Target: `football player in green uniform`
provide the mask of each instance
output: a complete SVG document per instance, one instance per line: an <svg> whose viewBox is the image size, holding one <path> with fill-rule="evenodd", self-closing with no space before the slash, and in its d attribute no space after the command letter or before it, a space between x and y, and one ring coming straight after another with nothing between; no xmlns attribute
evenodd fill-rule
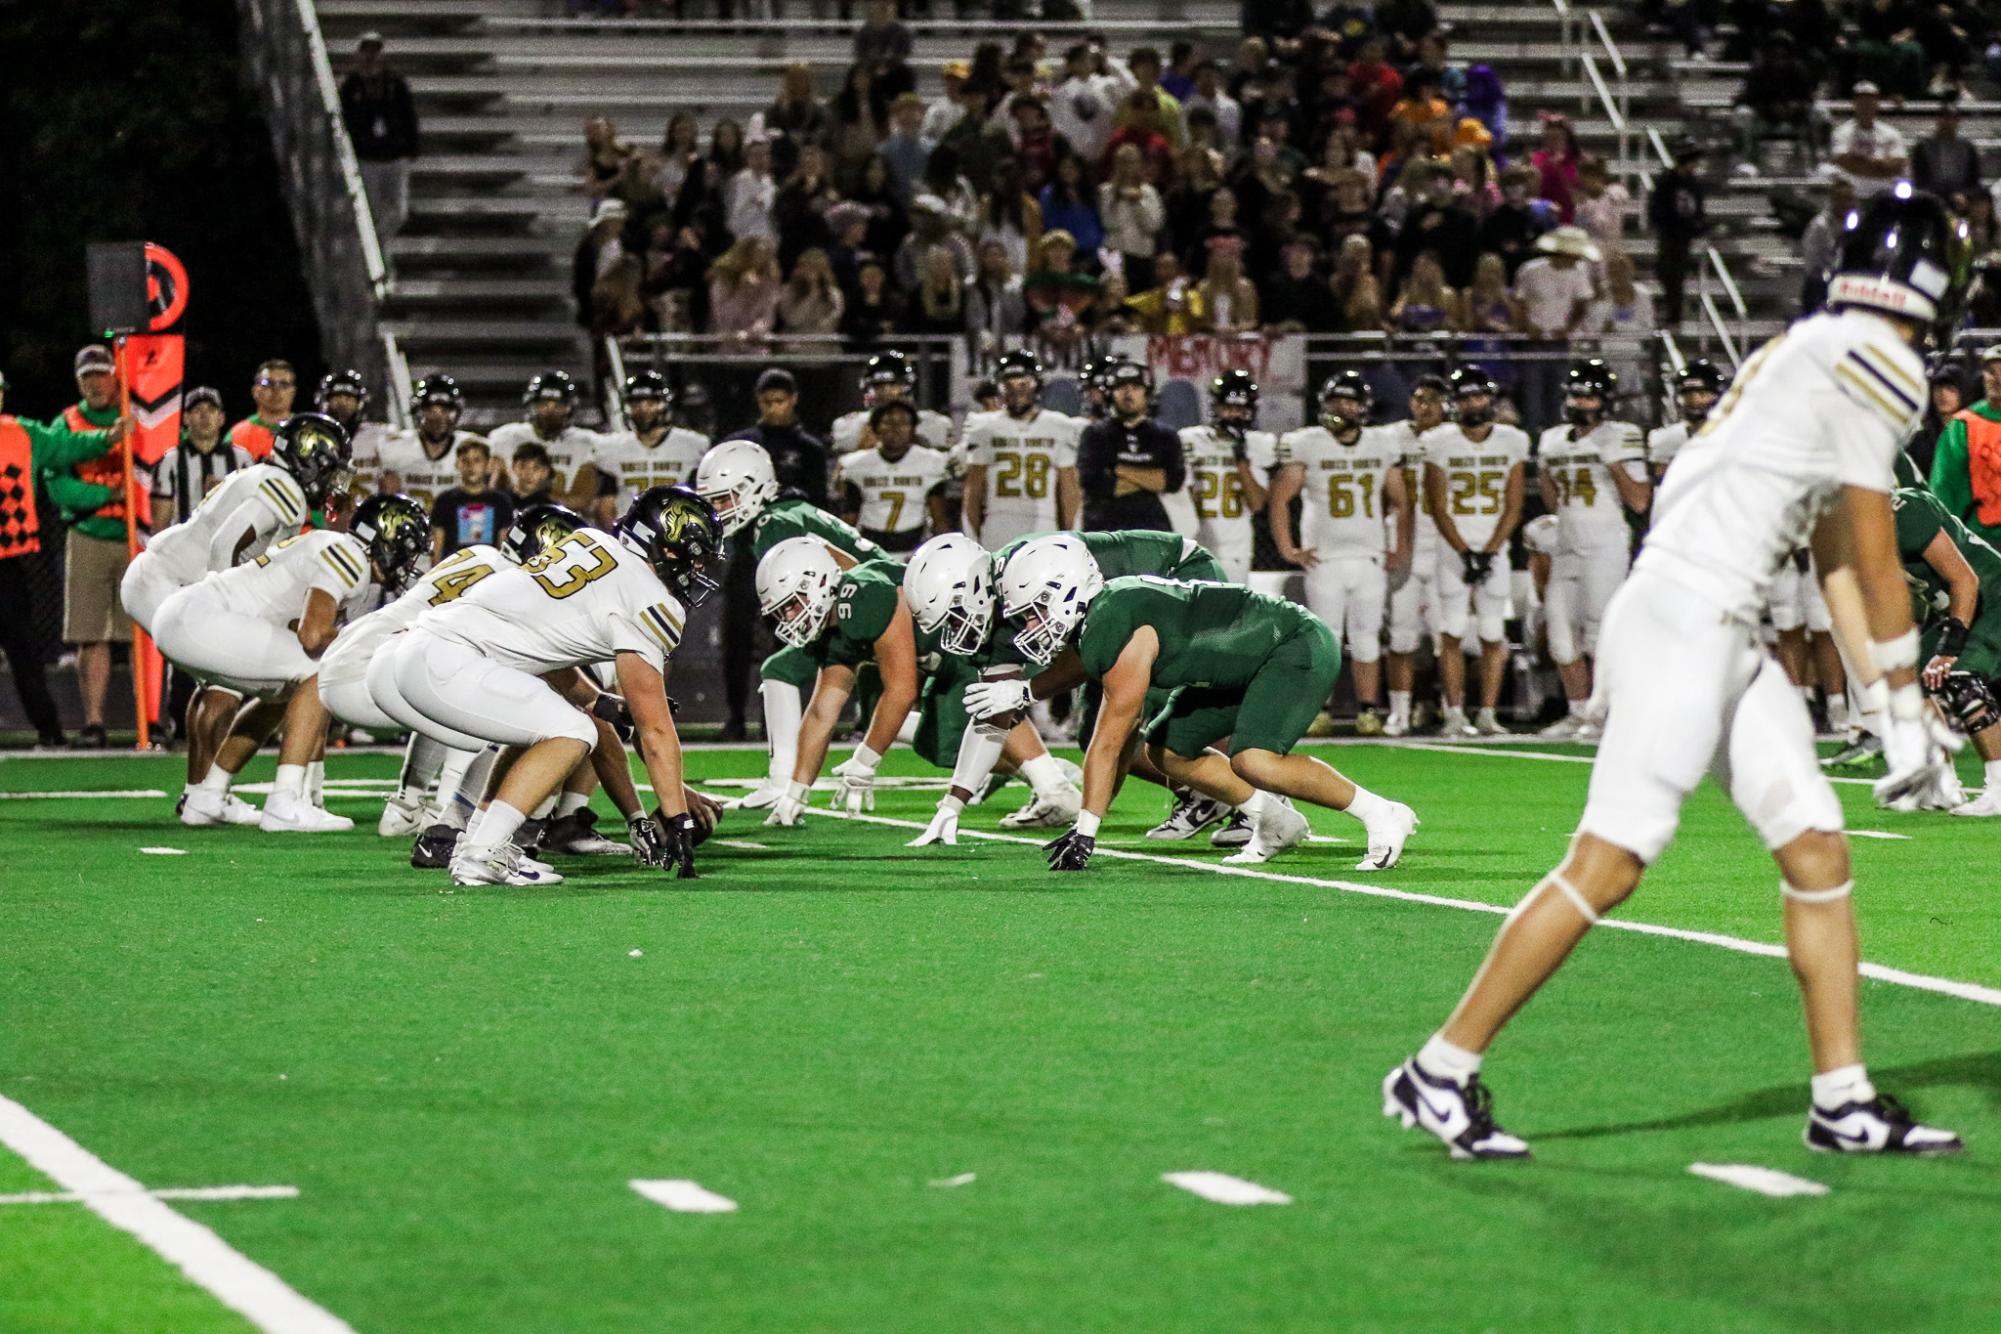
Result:
<svg viewBox="0 0 2001 1334"><path fill-rule="evenodd" d="M1973 817L2001 816L2001 710L1994 691L2001 686L2001 552L1972 532L1927 488L1904 488L1893 494L1899 556L1912 589L1914 621L1920 626L1923 685L1956 727L1970 737L1984 764L1984 792L1978 799L1951 806L1952 814Z"/></svg>
<svg viewBox="0 0 2001 1334"><path fill-rule="evenodd" d="M1086 755L1084 805L1072 830L1047 846L1051 870L1081 870L1087 865L1130 749L1144 741L1150 757L1170 778L1248 812L1253 838L1230 862L1260 863L1305 839L1308 823L1281 798L1295 797L1356 816L1368 831L1368 853L1356 869L1393 867L1418 820L1409 807L1374 795L1315 758L1291 754L1331 689L1340 667L1339 647L1325 624L1298 605L1236 586L1140 577L1105 582L1076 536L1043 537L1008 560L1000 584L1001 631L1044 670L1032 681L981 681L968 689L968 710L975 719L1005 718L1042 696L1091 678L1104 686L1104 706ZM1152 722L1143 721L1146 693L1157 686L1174 692ZM1228 737L1228 755L1209 749Z"/></svg>

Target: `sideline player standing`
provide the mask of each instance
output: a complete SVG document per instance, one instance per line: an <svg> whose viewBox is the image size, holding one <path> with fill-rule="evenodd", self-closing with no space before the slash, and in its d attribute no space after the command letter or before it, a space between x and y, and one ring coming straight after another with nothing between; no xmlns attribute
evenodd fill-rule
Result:
<svg viewBox="0 0 2001 1334"><path fill-rule="evenodd" d="M1307 606L1344 642L1353 666L1355 693L1361 713L1357 731L1373 734L1380 731L1382 641L1388 586L1386 568L1398 569L1408 561L1412 544L1413 505L1401 464L1401 443L1395 430L1367 425L1373 393L1361 371L1350 369L1329 377L1320 393L1321 423L1284 434L1277 447L1281 467L1271 494L1272 532L1280 557L1304 569ZM1304 545L1294 542L1290 508L1293 498L1303 494ZM1322 700L1315 731L1332 731Z"/></svg>
<svg viewBox="0 0 2001 1334"><path fill-rule="evenodd" d="M1041 365L1033 353L1023 350L1003 355L996 371L1003 404L1000 412L969 415L964 434L966 465L963 527L991 551L1027 534L1072 527L1082 506L1077 471L1077 444L1084 422L1042 407L1040 400L1044 381Z"/></svg>
<svg viewBox="0 0 2001 1334"><path fill-rule="evenodd" d="M1652 493L1643 438L1638 427L1609 417L1618 379L1602 359L1594 358L1571 365L1563 401L1569 424L1549 427L1538 442L1538 483L1545 506L1557 518L1557 536L1544 603L1548 642L1569 705L1566 717L1542 729L1543 737L1595 739L1598 727L1586 717L1591 681L1591 664L1604 611L1629 570L1631 537L1625 513L1644 514Z"/></svg>
<svg viewBox="0 0 2001 1334"><path fill-rule="evenodd" d="M412 413L417 425L382 440L375 463L375 488L382 493L404 493L428 509L437 497L459 485L457 450L465 441L481 439L475 433L458 429L464 406L463 394L451 375L435 374L418 381L413 392Z"/></svg>
<svg viewBox="0 0 2001 1334"><path fill-rule="evenodd" d="M1247 584L1253 559L1254 516L1265 508L1268 496L1267 481L1277 463L1277 440L1272 432L1255 429L1260 388L1247 370L1232 370L1215 377L1209 388L1210 422L1180 430L1188 481L1197 517L1196 541L1218 557L1230 582Z"/></svg>
<svg viewBox="0 0 2001 1334"><path fill-rule="evenodd" d="M884 549L902 555L915 550L929 533L945 533L949 527L945 488L950 477L950 456L943 450L917 442L918 412L912 403L900 397L880 401L869 413L869 446L837 456L832 491L848 522Z"/></svg>
<svg viewBox="0 0 2001 1334"><path fill-rule="evenodd" d="M671 423L673 396L661 373L648 369L627 377L623 389L623 400L631 428L598 436L596 458L601 479L594 517L599 526L609 526L618 511L629 506L638 495L657 486L692 485L696 468L710 444L708 437Z"/></svg>
<svg viewBox="0 0 2001 1334"><path fill-rule="evenodd" d="M1726 387L1727 379L1713 363L1703 357L1688 361L1674 382L1681 415L1681 420L1653 429L1647 437L1647 455L1654 483L1658 485L1675 456L1701 428Z"/></svg>
<svg viewBox="0 0 2001 1334"><path fill-rule="evenodd" d="M1408 399L1408 420L1388 424L1400 442L1405 489L1412 496L1414 509L1411 555L1401 571L1393 569L1389 572L1388 625L1386 666L1388 714L1381 730L1385 736L1400 737L1410 732L1416 654L1422 634L1438 632L1436 581L1440 543L1437 526L1423 501L1424 434L1445 422L1448 385L1441 376L1425 375L1416 380Z"/></svg>
<svg viewBox="0 0 2001 1334"><path fill-rule="evenodd" d="M872 411L886 402L907 402L913 409L915 438L923 445L942 452L950 448L955 434L952 419L938 412L918 407L915 399L916 373L903 353L891 350L871 355L860 378L863 408L835 418L829 433L832 450L838 456L874 446Z"/></svg>
<svg viewBox="0 0 2001 1334"><path fill-rule="evenodd" d="M1503 731L1495 715L1505 667L1505 624L1509 602L1510 571L1505 549L1522 514L1525 467L1531 444L1523 430L1495 422L1496 387L1483 371L1460 367L1449 376L1456 419L1425 434L1425 505L1437 524L1442 543L1436 577L1440 633L1439 668L1445 705L1444 736L1495 735ZM1480 706L1476 724L1467 723L1465 668L1461 645L1469 627L1480 637Z"/></svg>
<svg viewBox="0 0 2001 1334"><path fill-rule="evenodd" d="M1917 676L1917 643L1892 515L1893 460L1923 412L1926 377L1914 345L1952 308L1966 233L1933 197L1900 185L1849 217L1829 287L1827 307L1766 344L1744 367L1705 428L1671 470L1648 542L1608 614L1599 683L1610 710L1582 818L1568 856L1515 907L1446 1026L1383 1080L1384 1114L1431 1132L1461 1158L1523 1158L1528 1146L1496 1125L1479 1072L1486 1048L1598 920L1625 900L1674 835L1683 800L1707 772L1719 778L1779 863L1787 953L1802 991L1813 1071L1806 1145L1827 1152L1945 1153L1962 1147L1956 1135L1917 1123L1894 1098L1876 1093L1862 1062L1851 869L1838 800L1817 766L1808 711L1758 641L1759 615L1778 565L1810 534L1839 624L1868 650L1892 697L1884 742L1889 774L1874 786L1881 803L1931 781L1947 760L1928 732Z"/></svg>
<svg viewBox="0 0 2001 1334"><path fill-rule="evenodd" d="M547 451L552 475L548 483L553 499L587 515L595 512L598 495L607 494L606 483L594 465L600 436L572 422L581 394L569 373L553 369L531 377L521 397L526 411L525 419L498 427L488 436L495 458L511 460L522 445L535 444Z"/></svg>

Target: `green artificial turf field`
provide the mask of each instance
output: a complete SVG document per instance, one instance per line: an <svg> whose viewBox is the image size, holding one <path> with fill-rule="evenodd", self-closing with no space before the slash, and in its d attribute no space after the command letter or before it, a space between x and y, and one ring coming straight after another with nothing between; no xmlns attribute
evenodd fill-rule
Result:
<svg viewBox="0 0 2001 1334"><path fill-rule="evenodd" d="M0 800L0 1092L145 1187L292 1186L297 1198L168 1202L357 1331L1588 1329L2001 1329L2001 831L1989 822L1875 812L1862 785L1841 787L1853 827L1906 836L1854 842L1866 959L1987 989L1966 997L1871 981L1864 1009L1876 1081L1970 1141L1958 1159L1880 1162L1809 1155L1799 1141L1807 1072L1795 992L1784 961L1690 940L1599 929L1488 1062L1503 1124L1532 1141L1535 1163L1466 1165L1380 1117L1379 1078L1443 1019L1500 921L1488 911L1343 891L1359 882L1474 904L1511 905L1563 851L1589 767L1509 753L1372 746L1319 752L1424 818L1400 868L1356 874L1359 825L1315 812L1318 841L1250 876L1101 856L1084 876L1050 876L1032 848L967 838L955 849L907 850L936 791L887 790L871 823L817 816L795 831L732 816L702 854L703 879L676 883L619 858L583 865L559 888L458 890L372 831L392 756L335 756L333 807L361 822L352 835L309 837L181 828L163 798L75 795L179 788L177 759L0 759L0 792L72 794ZM137 1240L75 1203L0 1204L0 1331L223 1331L245 1323ZM1776 873L1718 793L1693 800L1680 841L1619 918L1767 943L1779 938ZM1104 845L1214 867L1205 843L1143 846L1160 794L1133 784L1107 823ZM1770 1198L1689 1174L1695 1162L1773 1168L1832 1188L1819 1197ZM1225 1172L1292 1198L1286 1205L1225 1207L1164 1183L1165 1172ZM632 1190L631 1180L689 1179L739 1205L733 1213L673 1213ZM0 1196L59 1188L0 1148ZM761 754L697 753L695 775L747 778ZM1022 798L1015 787L964 823L984 831ZM885 772L918 774L900 751Z"/></svg>

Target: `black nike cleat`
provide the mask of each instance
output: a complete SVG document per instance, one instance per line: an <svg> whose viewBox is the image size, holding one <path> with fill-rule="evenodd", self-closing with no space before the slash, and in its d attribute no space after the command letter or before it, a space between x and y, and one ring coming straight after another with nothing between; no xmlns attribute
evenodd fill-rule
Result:
<svg viewBox="0 0 2001 1334"><path fill-rule="evenodd" d="M448 869L460 835L459 830L447 824L437 823L428 827L413 844L409 864L418 869Z"/></svg>
<svg viewBox="0 0 2001 1334"><path fill-rule="evenodd" d="M1425 1073L1413 1058L1392 1069L1383 1081L1383 1115L1401 1122L1407 1128L1420 1127L1445 1142L1454 1159L1525 1159L1530 1156L1527 1143L1498 1127L1491 1113L1491 1093L1475 1074L1464 1085Z"/></svg>
<svg viewBox="0 0 2001 1334"><path fill-rule="evenodd" d="M1961 1152L1964 1142L1950 1131L1917 1123L1900 1101L1888 1094L1881 1094L1868 1102L1850 1102L1831 1110L1812 1105L1802 1138L1808 1148L1818 1152L1931 1155Z"/></svg>

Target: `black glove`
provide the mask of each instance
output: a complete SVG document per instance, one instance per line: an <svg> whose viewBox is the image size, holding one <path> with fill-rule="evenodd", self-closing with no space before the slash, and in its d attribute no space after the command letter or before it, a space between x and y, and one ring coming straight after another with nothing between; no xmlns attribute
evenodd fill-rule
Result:
<svg viewBox="0 0 2001 1334"><path fill-rule="evenodd" d="M623 697L607 693L596 697L592 704L591 711L594 716L610 725L621 741L628 744L633 740L635 729L629 709Z"/></svg>
<svg viewBox="0 0 2001 1334"><path fill-rule="evenodd" d="M1462 560L1465 582L1470 585L1479 584L1485 577L1486 558L1479 552L1469 549L1462 553Z"/></svg>
<svg viewBox="0 0 2001 1334"><path fill-rule="evenodd" d="M633 846L635 858L642 866L661 867L667 864L669 853L668 840L660 826L644 814L632 816L628 821L628 834Z"/></svg>
<svg viewBox="0 0 2001 1334"><path fill-rule="evenodd" d="M1044 845L1050 871L1082 871L1086 868L1095 848L1095 837L1079 833L1073 830Z"/></svg>
<svg viewBox="0 0 2001 1334"><path fill-rule="evenodd" d="M673 865L676 879L688 879L699 878L694 866L694 848L703 836L695 819L690 813L668 816L665 829L665 857L661 865Z"/></svg>

